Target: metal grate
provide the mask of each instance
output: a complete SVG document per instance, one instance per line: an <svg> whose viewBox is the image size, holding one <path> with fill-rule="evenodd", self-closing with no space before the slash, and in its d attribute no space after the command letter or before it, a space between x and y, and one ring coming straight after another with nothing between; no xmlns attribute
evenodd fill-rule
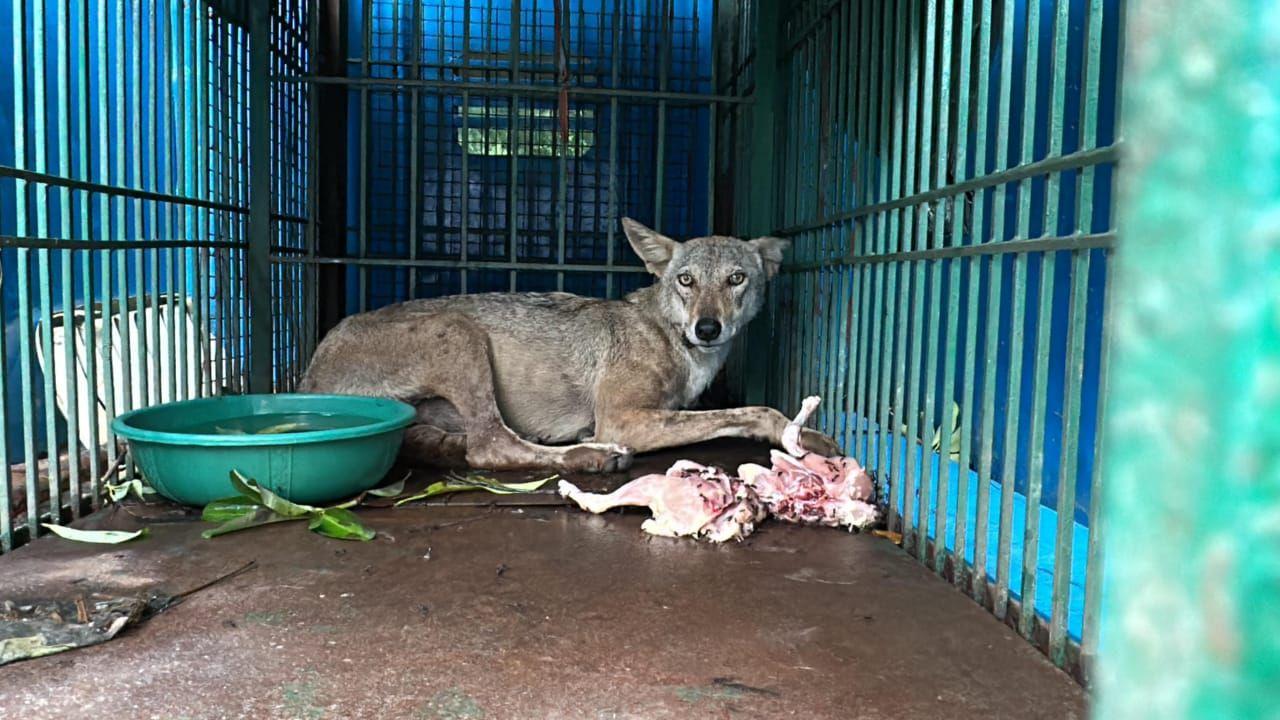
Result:
<svg viewBox="0 0 1280 720"><path fill-rule="evenodd" d="M776 57L780 73L755 98L777 93L780 123L770 229L794 240L794 251L768 307L772 353L749 377L764 378L766 401L786 410L814 391L825 398L820 423L875 472L890 525L910 551L1082 677L1078 654L1095 654L1099 573L1080 557L1095 558L1099 400L1103 385L1108 259L1115 242L1112 201L1121 20L1116 0L965 0L958 2L814 0L790 4L777 35L761 32L757 57Z"/></svg>
<svg viewBox="0 0 1280 720"><path fill-rule="evenodd" d="M564 290L613 298L648 281L617 229L617 218L628 213L680 236L706 234L713 206L710 163L713 151L710 2L579 0L559 2L414 2L410 0L372 0L349 5L345 20L346 62L341 75L280 75L279 82L342 87L347 108L346 235L318 257L279 253L279 261L345 265L342 315L414 297L494 290Z"/></svg>
<svg viewBox="0 0 1280 720"><path fill-rule="evenodd" d="M3 265L4 364L0 368L0 414L6 432L0 450L0 549L7 550L39 532L40 522L73 517L99 502L98 482L119 453L108 423L116 413L147 404L243 388L245 377L243 254L247 201L242 172L247 159L245 109L247 33L211 5L154 0L62 2L13 1L0 8L0 27L13 71L0 78L0 100L5 106L0 134L12 142L0 142L0 240Z"/></svg>

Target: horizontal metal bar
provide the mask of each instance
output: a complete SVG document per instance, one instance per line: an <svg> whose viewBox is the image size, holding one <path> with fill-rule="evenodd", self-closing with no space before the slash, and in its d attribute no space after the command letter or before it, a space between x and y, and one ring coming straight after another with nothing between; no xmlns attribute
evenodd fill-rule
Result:
<svg viewBox="0 0 1280 720"><path fill-rule="evenodd" d="M305 75L275 75L271 78L275 82L286 82L352 86L356 87L417 88L464 91L475 95L518 96L541 96L556 97L563 87L556 85L504 84L483 84L460 81L446 81L426 79L392 78L363 78ZM654 102L662 101L680 104L701 105L716 103L749 103L753 101L750 96L721 95L662 91L632 90L574 86L570 85L563 88L570 96L584 97L617 98Z"/></svg>
<svg viewBox="0 0 1280 720"><path fill-rule="evenodd" d="M793 264L785 267L782 272L800 272L839 266L855 266L867 264L934 260L949 258L1071 250L1112 249L1116 246L1116 232L1110 231L1096 234L1047 237L1028 240L1013 240L964 246L954 246L915 251L837 258L820 261Z"/></svg>
<svg viewBox="0 0 1280 720"><path fill-rule="evenodd" d="M108 251L177 248L218 248L237 249L247 247L245 242L214 240L94 240L47 238L24 236L0 235L0 247L38 248L68 250L101 250Z"/></svg>
<svg viewBox="0 0 1280 720"><path fill-rule="evenodd" d="M248 214L248 207L178 195L84 181L0 164L0 177L9 177L30 182L117 197L122 197L208 209L239 214ZM285 214L272 214L271 220L304 224L309 221L305 217Z"/></svg>
<svg viewBox="0 0 1280 720"><path fill-rule="evenodd" d="M648 271L643 266L601 265L580 265L526 262L429 259L412 260L396 258L342 258L311 256L292 256L273 253L272 260L282 264L306 264L396 267L400 268L419 267L476 270L539 271L629 273L644 273Z"/></svg>
<svg viewBox="0 0 1280 720"><path fill-rule="evenodd" d="M31 182L69 188L94 193L100 193L117 197L123 197L231 212L247 212L244 208L230 204L177 195L84 181L2 165L0 165L0 177L11 177Z"/></svg>
<svg viewBox="0 0 1280 720"><path fill-rule="evenodd" d="M898 199L868 205L849 211L775 231L776 235L789 236L869 215L915 206L955 196L960 194L1061 171L1118 161L1121 155L1121 145L1117 143L1105 147L1087 150L1016 166L1009 169Z"/></svg>

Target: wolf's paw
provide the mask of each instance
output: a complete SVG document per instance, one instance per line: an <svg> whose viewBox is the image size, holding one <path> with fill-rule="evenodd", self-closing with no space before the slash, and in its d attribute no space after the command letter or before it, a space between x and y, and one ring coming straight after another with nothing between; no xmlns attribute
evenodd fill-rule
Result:
<svg viewBox="0 0 1280 720"><path fill-rule="evenodd" d="M606 443L583 443L566 450L563 456L562 469L571 472L595 472L604 473L619 472L629 468L633 460L633 451L627 447Z"/></svg>

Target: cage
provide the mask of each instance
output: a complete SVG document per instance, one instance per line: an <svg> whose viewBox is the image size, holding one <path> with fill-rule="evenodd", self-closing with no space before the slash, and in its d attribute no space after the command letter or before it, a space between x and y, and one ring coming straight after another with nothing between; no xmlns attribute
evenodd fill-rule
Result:
<svg viewBox="0 0 1280 720"><path fill-rule="evenodd" d="M1090 682L1100 639L1103 408L1107 385L1125 17L1123 0L747 0L273 0L13 0L0 13L0 45L14 70L0 77L0 232L5 327L0 382L0 548L5 554L43 534L42 524L83 518L103 507L103 484L132 471L108 422L130 408L211 394L292 390L321 337L343 317L407 299L487 291L565 291L614 299L651 281L617 226L628 215L674 237L779 235L793 244L763 312L739 340L714 401L765 404L791 413L809 393L825 398L816 422L874 475L890 541L1001 620L1082 683ZM752 692L728 683L730 698Z"/></svg>

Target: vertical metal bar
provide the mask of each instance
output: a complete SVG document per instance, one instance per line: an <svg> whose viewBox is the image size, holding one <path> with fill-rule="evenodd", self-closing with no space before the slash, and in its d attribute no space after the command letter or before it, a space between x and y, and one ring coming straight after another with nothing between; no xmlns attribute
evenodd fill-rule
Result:
<svg viewBox="0 0 1280 720"><path fill-rule="evenodd" d="M897 500L899 485L893 475L893 453L892 402L891 397L895 349L893 315L898 298L897 287L898 263L884 263L879 269L876 294L881 300L882 312L878 313L876 335L883 347L878 359L880 379L879 399L880 403L877 472L885 489L889 506L887 526L891 532L903 528ZM888 66L884 86L885 102L882 135L886 143L884 155L892 157L892 170L882 175L880 197L887 199L902 197L902 133L903 99L900 94L900 80L896 73L905 63L905 8L902 0L894 0L893 11L894 62ZM880 215L880 233L878 253L882 254L897 249L899 213L886 211ZM892 103L892 120L887 109Z"/></svg>
<svg viewBox="0 0 1280 720"><path fill-rule="evenodd" d="M518 164L519 100L517 95L513 93L510 98L508 120L508 150L510 166L510 175L507 195L509 216L508 223L509 260L512 264L518 261L518 187L519 169ZM519 83L520 53L521 0L511 0L511 36L509 52L509 72L510 82L513 86ZM509 289L514 292L517 288L517 271L513 269L509 274Z"/></svg>
<svg viewBox="0 0 1280 720"><path fill-rule="evenodd" d="M907 448L914 454L919 443L920 460L908 459L907 468L909 476L913 467L917 468L916 485L920 497L919 524L917 529L916 552L921 562L927 562L929 513L932 494L930 447L927 440L929 424L924 422L932 413L931 401L933 394L934 374L927 372L924 338L932 324L925 316L936 317L936 304L926 314L925 295L928 261L916 261L913 309L912 356L908 368L912 374L909 395ZM928 0L925 9L924 60L920 78L924 90L921 105L921 141L919 186L922 191L931 189L931 164L934 160L932 143L934 106L933 87L937 6L936 0ZM915 248L924 250L929 244L930 204L924 203L916 206ZM922 369L926 369L923 387L926 407L920 405L922 393L920 375Z"/></svg>
<svg viewBox="0 0 1280 720"><path fill-rule="evenodd" d="M1039 510L1041 504L1044 470L1045 436L1050 344L1052 328L1057 253L1046 253L1043 257L1040 275L1040 305L1037 321L1036 348L1030 436L1031 449L1023 549L1022 608L1019 631L1027 638L1034 639L1037 582L1040 537ZM1056 3L1053 33L1053 61L1050 91L1048 157L1056 157L1062 154L1064 122L1069 10L1069 0L1060 0ZM1056 236L1059 214L1061 173L1051 173L1047 179L1044 235ZM1072 422L1069 397L1063 408L1064 423L1068 425ZM1074 446L1063 446L1061 451L1064 458L1074 452ZM1066 479L1059 477L1060 492ZM1080 317L1084 318L1083 307L1079 307ZM1074 479L1070 486L1074 496ZM1059 560L1055 556L1055 569Z"/></svg>
<svg viewBox="0 0 1280 720"><path fill-rule="evenodd" d="M973 416L969 397L974 397L973 389L974 339L969 337L968 328L976 328L976 306L977 294L974 288L979 268L979 262L957 258L951 261L946 346L950 357L944 379L943 402L955 402L960 410L959 419L960 446L957 461L957 502L953 564L953 582L958 585L963 582L966 559L970 473L969 465L972 427L968 419ZM954 177L957 182L972 176L967 172L970 92L970 71L972 47L973 0L963 0L961 14L960 58L958 63L956 152ZM952 213L950 246L957 247L963 245L968 196L962 194L951 201ZM971 274L966 322L966 343L963 358L959 356L958 340L961 303L961 269L967 261ZM940 443L949 461L951 447L954 443L951 414L944 410ZM963 362L963 402L955 401L955 376L959 362ZM934 568L941 572L945 569L939 563ZM978 154L978 161L982 162L983 148ZM985 129L980 126L977 134L983 135Z"/></svg>
<svg viewBox="0 0 1280 720"><path fill-rule="evenodd" d="M360 89L360 171L358 256L361 260L367 258L368 238L368 223L370 211L369 178L371 171L369 163L369 138L371 131L370 88L363 85ZM375 3L369 0L363 6L362 34L363 38L361 77L369 78L373 39L372 26L372 9ZM358 310L363 313L367 308L368 295L367 284L368 267L364 265L357 266L359 298L358 303Z"/></svg>
<svg viewBox="0 0 1280 720"><path fill-rule="evenodd" d="M552 147L557 150L557 193L555 202L556 210L556 235L557 241L556 262L562 266L565 262L565 249L567 216L568 148L565 139L557 129L553 134ZM567 4L558 0L552 4L552 10L556 15L553 25L561 30L554 35L554 44L553 55L556 59L556 83L567 82L567 75L562 81L561 76L560 58L564 57L565 64L563 71L567 73L567 51L564 46L568 43L569 14ZM564 291L564 273L560 270L556 275L556 291ZM557 125L561 122L569 122L567 118L558 118L561 109L557 100ZM563 112L569 113L567 106Z"/></svg>
<svg viewBox="0 0 1280 720"><path fill-rule="evenodd" d="M1025 340L1024 335L1028 269L1027 253L1020 253L1014 258L1009 354L1009 365L1005 420L1005 437L1002 467L1000 522L997 563L997 585L993 611L1001 620L1006 616L1011 579L1012 532L1014 505L1013 499L1017 473L1019 430L1022 408L1022 377ZM1024 84L1023 136L1021 146L1022 164L1030 163L1034 157L1037 85L1039 62L1039 29L1040 3L1031 3L1028 8ZM1017 235L1026 238L1029 233L1031 182L1023 181L1016 187L1019 207Z"/></svg>
<svg viewBox="0 0 1280 720"><path fill-rule="evenodd" d="M615 273L611 271L615 261L615 232L618 225L617 193L618 133L618 122L619 104L616 96L610 96L609 159L608 198L606 241L606 297L611 299L614 295ZM621 38L624 28L614 26L612 34L612 44L610 68L610 88L617 89L619 85L619 80L621 57ZM621 0L614 0L613 22L622 24Z"/></svg>
<svg viewBox="0 0 1280 720"><path fill-rule="evenodd" d="M1104 531L1101 507L1103 492L1101 480L1104 452L1103 419L1110 361L1110 337L1112 309L1115 301L1110 282L1113 276L1111 258L1107 258L1103 290L1102 348L1099 353L1099 366L1097 386L1098 407L1095 417L1095 441L1090 489L1090 506L1088 512L1088 536L1081 646L1081 661L1087 677L1091 675L1098 648L1099 615L1103 569L1102 542ZM1080 147L1095 147L1098 142L1097 128L1098 124L1103 12L1102 0L1091 0L1088 10L1081 126ZM1075 228L1077 233L1092 231L1095 174L1092 166L1081 171ZM1123 38L1123 21L1119 33Z"/></svg>
<svg viewBox="0 0 1280 720"><path fill-rule="evenodd" d="M159 50L161 18L159 0L151 0L151 5L147 30L149 56L147 69L151 95L147 98L150 137L147 144L150 148L150 189L161 193L166 189L160 185L161 156L167 148L161 145L162 135L160 128L160 109L168 101L162 90L165 86L163 68L159 56ZM150 309L153 314L148 318L150 337L148 345L151 396L150 403L163 402L161 381L162 358L160 346L160 251L154 248L150 251L151 277ZM153 238L168 239L167 221L162 232L160 221L162 214L159 202L149 202L149 233ZM167 206L163 214L167 215Z"/></svg>
<svg viewBox="0 0 1280 720"><path fill-rule="evenodd" d="M182 141L177 132L177 114L175 110L177 95L170 79L178 70L175 66L175 33L172 3L166 2L161 33L167 55L156 72L163 89L164 101L166 189L171 194L180 195L178 177L183 167L177 158ZM185 367L185 357L179 358L182 348L178 342L177 329L185 327L178 322L177 259L180 250L173 248L164 252L167 282L166 307L166 326L169 376L164 400L178 400L179 374ZM163 236L173 239L181 239L181 217L184 207L171 205L166 208Z"/></svg>
<svg viewBox="0 0 1280 720"><path fill-rule="evenodd" d="M718 106L714 101L707 104L708 118L708 149L707 172L707 202L706 235L715 234L715 205L717 142L718 124L717 120ZM710 93L719 94L718 85L718 64L720 43L719 32L719 0L712 0L711 7L710 53L711 57L710 71Z"/></svg>
<svg viewBox="0 0 1280 720"><path fill-rule="evenodd" d="M927 435L937 421L939 444L937 452L939 469L936 476L930 471L929 484L936 482L934 525L934 570L943 573L947 556L947 511L951 479L950 466L950 403L954 401L952 381L956 359L954 321L958 308L958 295L951 281L949 295L956 295L955 301L943 306L942 287L944 276L944 260L930 261L928 270L931 288L926 356L928 360L926 375L925 418L933 418L921 431ZM947 185L949 163L952 38L954 22L954 3L944 1L938 69L938 133L934 188ZM941 248L945 242L948 203L941 201L933 205L933 241L930 247ZM942 413L936 413L935 396L939 361L943 364ZM947 339L945 345L938 342L943 312L947 319ZM954 259L950 261L952 269L959 263ZM924 448L929 453L930 444Z"/></svg>
<svg viewBox="0 0 1280 720"><path fill-rule="evenodd" d="M665 152L667 121L666 103L663 99L657 105L657 145L655 165L655 196L654 229L662 233L664 209L664 187L666 164ZM658 79L658 88L660 92L666 92L668 85L672 25L670 16L673 11L673 0L657 0L659 10L662 14L659 36Z"/></svg>
<svg viewBox="0 0 1280 720"><path fill-rule="evenodd" d="M35 538L39 527L38 521L39 511L38 460L36 456L32 407L30 343L29 250L20 246L16 251L15 267L18 283L19 351L21 386L23 457L25 464L25 493L27 508L27 525L31 536ZM20 168L27 168L25 86L26 82L25 23L23 4L15 4L13 8L12 31L12 65L16 70L13 80L14 165ZM20 236L27 235L29 194L26 180L15 179L15 233ZM5 475L9 475L9 466L5 464ZM10 483L6 476L6 491Z"/></svg>
<svg viewBox="0 0 1280 720"><path fill-rule="evenodd" d="M68 496L72 517L79 518L81 511L81 490L79 452L79 399L76 354L76 318L74 298L75 289L73 255L72 250L63 250L60 254L61 306L63 314L62 324L64 335L63 354L64 368L63 379L66 390L67 401L64 415L66 420L68 468ZM71 31L69 1L58 4L56 12L56 84L57 124L60 130L57 140L59 171L64 177L72 178L76 176L72 169L70 148L71 124L69 113L70 91L69 84L69 42ZM72 220L72 200L70 190L65 187L59 189L60 213L60 238L76 238ZM52 376L55 364L50 354L48 374Z"/></svg>
<svg viewBox="0 0 1280 720"><path fill-rule="evenodd" d="M915 360L920 352L912 353L913 339L919 333L911 333L912 287L911 279L912 260L900 264L901 282L898 310L895 319L897 326L897 345L900 354L896 369L894 406L897 412L892 429L895 439L901 438L894 446L895 459L901 453L904 473L903 492L904 498L903 525L904 547L911 549L915 530L918 490L913 471L916 408L911 405L918 382ZM910 54L908 60L906 102L906 135L902 150L906 162L901 197L906 197L917 191L916 170L919 160L917 142L917 129L920 60L918 6L909 2L905 11L908 16L908 37ZM914 247L916 208L908 207L899 211L902 217L902 230L898 247L909 252ZM908 381L912 390L908 391Z"/></svg>
<svg viewBox="0 0 1280 720"><path fill-rule="evenodd" d="M95 427L100 417L107 421L105 425L108 465L114 467L117 459L116 439L109 422L115 413L115 384L112 353L113 337L113 314L111 308L111 252L107 250L101 252L102 283L99 304L101 319L101 347L96 356L101 358L103 383L103 415L95 414ZM108 25L105 0L97 0L96 7L97 26L101 37L97 44L97 85L98 89L95 115L97 119L98 181L103 184L110 184L110 173L108 133L108 103L110 92L107 75L108 57L106 35ZM99 227L101 239L110 240L113 236L114 214L108 196L104 193L99 195ZM85 321L91 324L95 319L89 315ZM114 99L120 104L118 92Z"/></svg>
<svg viewBox="0 0 1280 720"><path fill-rule="evenodd" d="M83 348L86 383L87 438L89 483L89 491L93 508L98 509L100 500L99 479L100 475L97 396L97 365L93 273L93 251L85 251L82 255L81 293L84 310ZM89 146L90 140L88 120L89 115L88 80L90 60L89 8L85 2L80 11L80 71L76 73L76 93L78 101L77 130L80 177L86 181L91 181ZM80 228L85 238L92 238L92 198L86 194L80 202ZM0 465L5 468L4 484L8 487L8 458L0 447ZM4 385L3 371L0 371L0 388ZM0 405L4 404L3 390L0 389ZM0 345L0 357L6 357L4 348ZM4 417L0 417L0 427L6 427ZM106 89L102 88L100 92L105 95ZM80 401L77 395L75 406Z"/></svg>
<svg viewBox="0 0 1280 720"><path fill-rule="evenodd" d="M978 514L975 544L975 567L973 591L976 600L986 603L990 484L994 480L993 459L994 421L1000 311L1004 270L1001 256L993 254L990 264L990 275L988 279L988 303L985 333L982 421L982 436L979 477ZM1001 39L1001 61L998 119L1009 118L1011 100L1014 11L1013 0L1004 0ZM993 226L990 242L1004 241L1005 205L1009 190L1007 186L994 189L992 218ZM996 171L1008 169L1008 122L997 122ZM1001 488L1002 517L1004 496L1011 493ZM988 73L987 99L990 93L990 77Z"/></svg>
<svg viewBox="0 0 1280 720"><path fill-rule="evenodd" d="M856 149L856 179L853 200L855 208L877 196L873 175L885 175L874 150L880 143L879 118L884 109L878 102L881 69L884 65L880 40L884 30L882 12L884 4L859 0L858 24L862 35L860 58L863 91L858 98L859 131ZM871 426L873 418L875 372L869 367L877 336L871 334L871 319L880 300L878 295L873 298L871 286L876 270L863 263L855 268L860 284L857 302L861 309L854 360L857 366L855 382L857 415L854 453L868 469L873 465L871 438ZM861 239L858 250L860 257L874 252L876 217L864 216L854 227Z"/></svg>
<svg viewBox="0 0 1280 720"><path fill-rule="evenodd" d="M420 94L417 87L411 87L410 92L410 117L409 222L408 257L414 262L418 257L420 213L418 205L419 187L420 122L419 117ZM422 35L422 2L414 2L412 16L410 77L414 80L421 79ZM416 265L408 267L408 299L417 297L418 278ZM444 117L444 94L440 93L440 126L447 124ZM437 146L438 160L443 161L443 140L437 132ZM437 222L438 237L443 241L442 223ZM438 187L444 187L443 173L436 181ZM442 203L437 201L437 213L443 213ZM439 26L443 34L444 26L443 20ZM439 53L443 54L443 42ZM441 13L445 6L441 3Z"/></svg>
<svg viewBox="0 0 1280 720"><path fill-rule="evenodd" d="M143 101L142 46L145 40L143 33L143 0L133 0L130 81L132 99L130 129L133 145L130 155L133 187L144 188L142 153L143 138L142 133ZM148 367L150 349L147 344L148 307L144 284L146 264L144 250L138 249L134 253L135 298L130 298L134 304L134 311L127 317L127 333L136 334L136 357L131 358L137 366L136 374L130 374L130 380L137 383L137 407L143 407L149 404L150 388ZM140 239L145 237L147 230L145 222L144 201L138 200L131 203L133 210L134 232ZM124 292L128 297L129 293L127 286ZM124 261L127 267L127 256Z"/></svg>
<svg viewBox="0 0 1280 720"><path fill-rule="evenodd" d="M270 253L271 227L270 211L272 206L270 77L271 73L270 22L270 7L263 2L251 5L250 20L249 150L250 154L249 237L246 267L250 312L250 392L269 392L273 381L272 355L273 321L271 306L271 292L272 286Z"/></svg>

